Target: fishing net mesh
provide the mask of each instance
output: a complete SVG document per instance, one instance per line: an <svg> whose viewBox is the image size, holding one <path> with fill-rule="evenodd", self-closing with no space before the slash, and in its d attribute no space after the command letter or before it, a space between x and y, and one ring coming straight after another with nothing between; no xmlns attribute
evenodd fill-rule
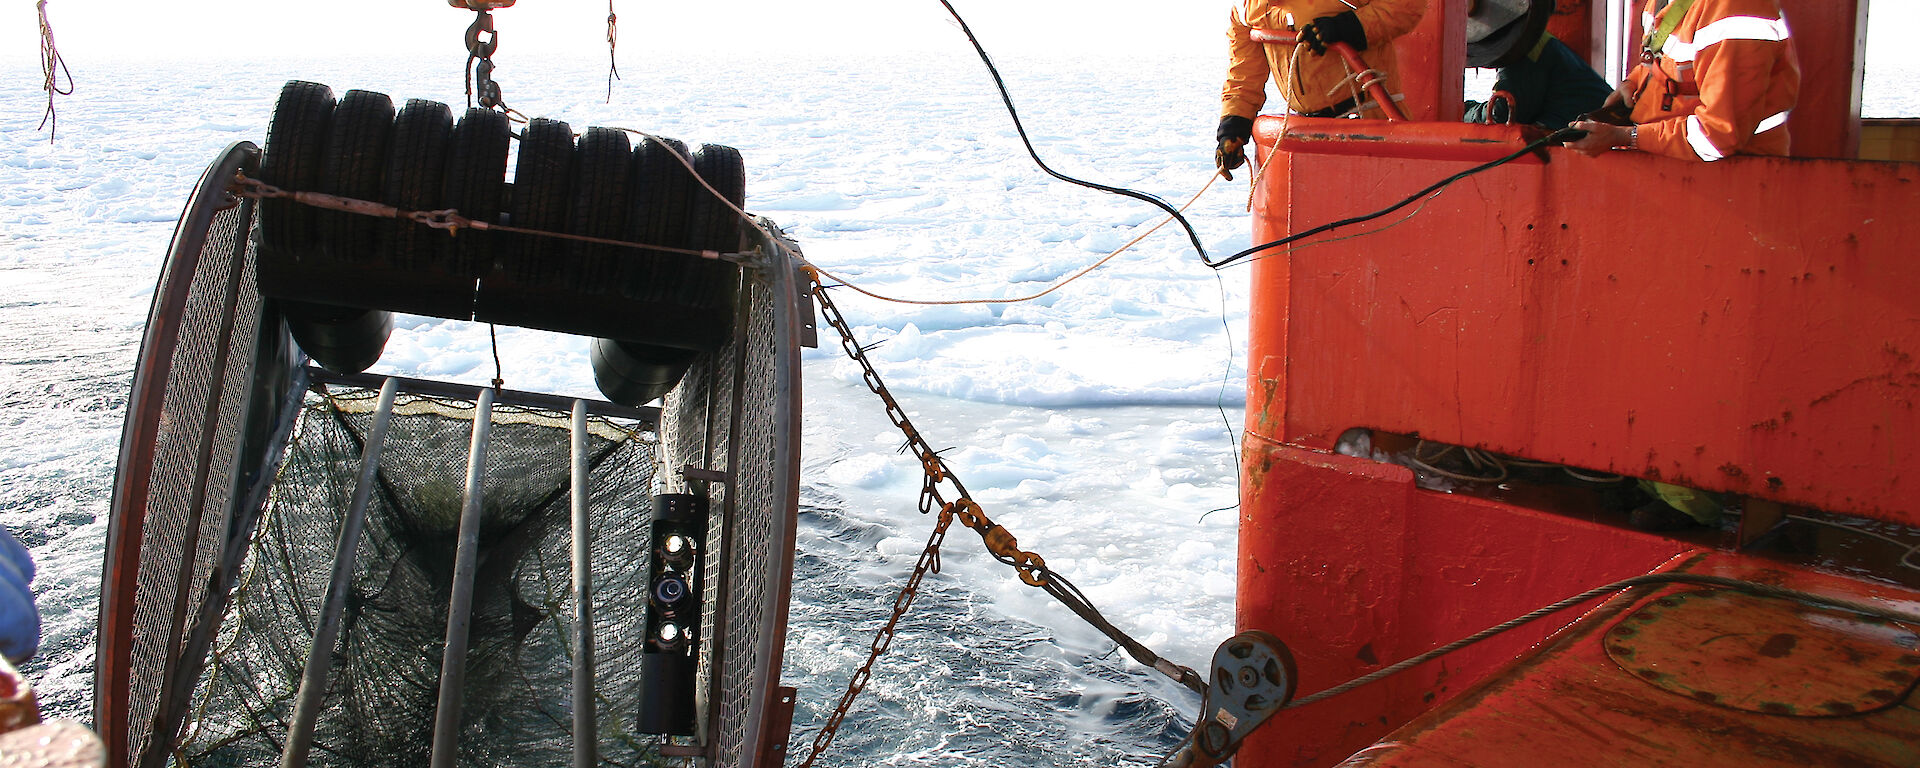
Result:
<svg viewBox="0 0 1920 768"><path fill-rule="evenodd" d="M147 513L139 537L141 576L136 586L132 622L128 738L135 749L143 749L152 738L152 724L163 696L169 659L177 657L191 618L198 614L207 593L198 586L206 583L218 558L230 506L241 420L260 305L252 276L253 253L244 236L250 205L215 213L193 272L182 277L191 281L181 312L169 376L159 396L165 417L159 420L152 444L152 464L145 488Z"/></svg>
<svg viewBox="0 0 1920 768"><path fill-rule="evenodd" d="M310 763L319 766L424 764L430 748L473 409L471 402L403 396L396 403L362 537ZM571 436L565 416L521 408L496 407L488 449L460 744L462 765L565 764L572 749ZM211 657L182 751L193 765L259 765L277 762L330 573L339 530L354 490L362 449L375 417L372 391L347 390L308 398L266 512L255 534L231 612ZM595 419L588 443L592 554L596 564L593 606L600 750L606 765L654 763L656 738L630 732L641 686L639 664L651 549L649 507L657 442L649 424Z"/></svg>

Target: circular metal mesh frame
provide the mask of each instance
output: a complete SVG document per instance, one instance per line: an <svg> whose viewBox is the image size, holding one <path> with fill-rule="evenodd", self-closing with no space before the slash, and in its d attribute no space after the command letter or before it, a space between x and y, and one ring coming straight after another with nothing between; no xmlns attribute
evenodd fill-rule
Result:
<svg viewBox="0 0 1920 768"><path fill-rule="evenodd" d="M309 392L278 316L255 291L251 203L227 206L226 180L257 157L252 145L238 144L211 167L177 229L137 368L109 529L96 689L96 726L107 735L114 765L256 764L277 759L354 472L368 392ZM676 746L703 765L753 766L768 732L764 719L781 664L798 486L797 302L790 256L771 242L774 266L746 270L732 341L700 359L667 399L658 425L621 423L622 436L595 442L596 650L603 764L645 764L659 760L660 738L629 734L639 682L638 655L624 651L619 636L640 637L645 602L621 585L646 578L646 505L650 492L704 492L712 501L699 675L700 734ZM417 396L399 417L383 465L387 486L371 514L387 521L362 539L354 587L360 620L344 632L313 765L391 764L397 753L360 749L360 740L396 745L427 741L432 713L395 704L436 683L446 597L432 563L452 557L451 541L436 543L426 523L464 476L466 403ZM491 620L512 640L469 658L469 670L492 663L509 673L473 675L467 692L462 765L559 764L571 747L571 720L565 713L570 603L565 516L565 415L526 408L496 410L486 510L495 531L525 531L494 603L476 602L476 626ZM724 473L727 483L685 479L687 467ZM376 615L381 606L403 606L421 621ZM420 592L417 600L396 600L407 588Z"/></svg>

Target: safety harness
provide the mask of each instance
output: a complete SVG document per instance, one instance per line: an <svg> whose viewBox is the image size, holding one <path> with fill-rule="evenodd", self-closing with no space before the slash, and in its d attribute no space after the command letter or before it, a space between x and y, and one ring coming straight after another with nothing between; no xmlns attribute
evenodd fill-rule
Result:
<svg viewBox="0 0 1920 768"><path fill-rule="evenodd" d="M1648 31L1643 41L1642 60L1648 64L1656 64L1668 40L1693 5L1694 0L1663 0L1655 12L1663 14L1655 28ZM1666 77L1662 71L1666 91L1662 95L1662 109L1670 112L1677 97L1683 95L1697 95L1697 90L1690 81L1690 77L1683 71L1680 78ZM1691 68L1691 62L1680 65L1684 68Z"/></svg>

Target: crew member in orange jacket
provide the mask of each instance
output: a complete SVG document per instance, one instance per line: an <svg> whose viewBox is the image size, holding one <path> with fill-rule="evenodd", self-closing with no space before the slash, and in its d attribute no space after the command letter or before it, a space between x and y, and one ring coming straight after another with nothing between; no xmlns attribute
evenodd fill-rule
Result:
<svg viewBox="0 0 1920 768"><path fill-rule="evenodd" d="M1329 55L1327 46L1339 42L1367 52L1367 64L1385 75L1388 91L1397 91L1396 64L1391 41L1412 29L1424 13L1428 0L1238 0L1232 9L1229 28L1230 66L1222 94L1221 120L1218 127L1216 161L1223 173L1244 164L1244 147L1251 137L1252 121L1266 102L1266 83L1271 77L1291 111L1305 115L1335 117L1353 112L1367 100L1338 55ZM1258 43L1250 37L1253 29L1297 32L1299 43L1291 45Z"/></svg>
<svg viewBox="0 0 1920 768"><path fill-rule="evenodd" d="M1611 148L1634 149L1686 159L1713 161L1736 154L1787 155L1789 148L1787 120L1799 90L1799 68L1786 21L1777 0L1647 0L1642 19L1645 30L1643 59L1607 102L1631 108L1631 125L1621 126L1584 119L1570 126L1590 133L1567 146L1587 154L1598 154Z"/></svg>

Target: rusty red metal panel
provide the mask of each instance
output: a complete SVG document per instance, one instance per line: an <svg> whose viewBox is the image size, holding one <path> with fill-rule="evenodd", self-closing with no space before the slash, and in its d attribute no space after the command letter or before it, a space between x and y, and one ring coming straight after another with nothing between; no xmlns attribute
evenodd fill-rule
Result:
<svg viewBox="0 0 1920 768"><path fill-rule="evenodd" d="M1538 512L1487 500L1418 490L1410 471L1399 466L1290 446L1249 434L1245 442L1237 617L1240 628L1271 631L1291 648L1299 668L1299 695L1311 694L1611 580L1649 571L1688 545L1552 512ZM1352 693L1283 714L1284 721L1255 734L1237 760L1245 768L1332 765L1496 669L1575 615L1570 613L1559 622L1544 622Z"/></svg>
<svg viewBox="0 0 1920 768"><path fill-rule="evenodd" d="M1801 157L1857 158L1860 145L1860 121L1868 0L1781 0L1795 42L1802 77L1799 98L1790 118L1791 154Z"/></svg>
<svg viewBox="0 0 1920 768"><path fill-rule="evenodd" d="M1920 521L1920 416L1920 263L1911 258L1920 223L1920 165L1753 158L1704 165L1625 151L1592 159L1556 149L1548 166L1502 166L1462 181L1408 219L1340 229L1341 243L1268 256L1255 264L1254 371L1280 366L1271 397L1254 390L1249 426L1276 440L1322 446L1350 427L1370 427L1533 458L1911 524ZM1385 206L1466 166L1462 163L1293 153L1268 164L1255 242ZM1341 179L1340 194L1326 194L1326 179Z"/></svg>
<svg viewBox="0 0 1920 768"><path fill-rule="evenodd" d="M1714 612L1721 636L1688 638L1701 616L1674 616L1685 608L1674 595L1701 595L1699 587L1678 587L1642 597L1615 599L1616 608L1633 604L1638 610L1602 612L1441 709L1422 717L1349 761L1348 767L1433 766L1476 767L1562 765L1609 766L1679 765L1800 766L1910 766L1920 763L1920 711L1910 701L1914 678L1920 674L1920 654L1900 644L1913 628L1870 624L1846 614L1792 604ZM1920 593L1817 573L1735 555L1715 554L1682 570L1745 579L1882 605L1910 613L1920 611ZM1856 713L1835 711L1799 712L1780 702L1760 712L1720 696L1772 691L1791 696L1799 685L1816 679L1823 685L1816 698L1849 686L1863 699L1908 701ZM1644 643L1672 657L1660 670L1634 660L1624 665L1608 655L1605 642L1625 635L1673 633ZM1684 696L1647 680L1704 673L1713 682ZM1840 657L1857 654L1885 667L1865 676L1824 654L1838 644Z"/></svg>
<svg viewBox="0 0 1920 768"><path fill-rule="evenodd" d="M1463 161L1478 163L1489 162L1518 152L1545 134L1533 126L1446 123L1361 121L1332 118L1292 117L1284 125L1284 131L1278 139L1280 152L1359 155L1378 157ZM1541 163L1543 155L1529 154L1514 162Z"/></svg>

